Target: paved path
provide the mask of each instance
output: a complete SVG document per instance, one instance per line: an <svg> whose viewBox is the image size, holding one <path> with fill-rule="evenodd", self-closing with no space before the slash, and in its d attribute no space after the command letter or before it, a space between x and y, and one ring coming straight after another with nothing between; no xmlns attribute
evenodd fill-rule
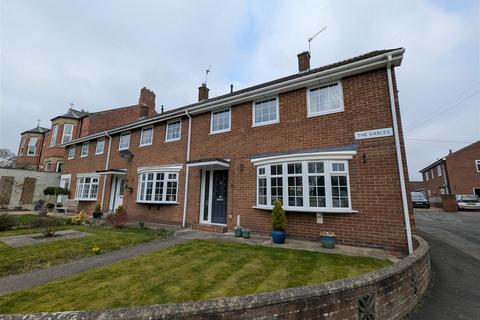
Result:
<svg viewBox="0 0 480 320"><path fill-rule="evenodd" d="M447 213L437 209L416 210L415 215L417 227L421 236L429 242L431 249L430 254L432 270L432 282L428 294L420 301L417 312L410 316L409 319L433 319L437 320L470 319L480 319L480 212L467 212Z"/></svg>
<svg viewBox="0 0 480 320"><path fill-rule="evenodd" d="M301 249L305 250L355 256L367 256L382 259L396 259L386 255L384 251L378 249L364 248L337 245L335 249L324 249L319 242L288 239L284 245L276 245L271 242L270 237L255 236L248 240L241 238L235 238L232 233L221 234L197 231L189 229L181 229L176 232L174 237L162 240L157 240L109 252L96 256L87 257L82 259L44 269L35 270L25 273L0 278L0 295L6 294L46 283L58 279L85 271L95 267L113 263L122 260L169 247L184 242L195 239L211 239L244 243L248 244L295 249Z"/></svg>

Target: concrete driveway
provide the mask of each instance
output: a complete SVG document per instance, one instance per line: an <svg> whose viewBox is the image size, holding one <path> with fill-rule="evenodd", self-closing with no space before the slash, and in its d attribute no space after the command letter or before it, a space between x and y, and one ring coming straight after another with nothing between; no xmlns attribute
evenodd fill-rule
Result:
<svg viewBox="0 0 480 320"><path fill-rule="evenodd" d="M417 227L417 233L426 239L429 243L431 248L432 282L428 293L421 301L415 313L411 315L408 319L433 319L437 320L448 319L480 319L480 211L470 212L464 211L453 213L444 212L440 209L415 209L415 216Z"/></svg>

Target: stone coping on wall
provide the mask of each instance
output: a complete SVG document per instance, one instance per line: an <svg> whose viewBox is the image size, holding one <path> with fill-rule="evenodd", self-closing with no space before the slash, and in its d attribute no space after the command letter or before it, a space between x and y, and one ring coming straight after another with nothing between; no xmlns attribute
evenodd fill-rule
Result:
<svg viewBox="0 0 480 320"><path fill-rule="evenodd" d="M244 296L222 298L184 303L129 307L98 311L73 311L15 315L4 315L2 319L11 320L39 320L47 319L54 320L73 319L77 320L110 319L139 319L143 320L168 319L302 319L308 314L310 319L359 319L357 308L358 295L364 295L367 291L371 292L376 304L382 301L382 306L374 306L372 310L388 309L388 319L400 319L411 311L428 286L430 275L429 244L419 236L414 236L418 244L413 254L402 259L390 266L352 278L319 284L315 284ZM415 283L421 278L422 284ZM384 318L376 314L379 320ZM410 292L410 286L415 287Z"/></svg>

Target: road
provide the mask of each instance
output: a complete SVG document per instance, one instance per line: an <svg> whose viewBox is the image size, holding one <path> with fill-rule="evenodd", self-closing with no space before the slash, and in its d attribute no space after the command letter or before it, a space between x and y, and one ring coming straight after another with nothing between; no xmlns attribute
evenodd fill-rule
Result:
<svg viewBox="0 0 480 320"><path fill-rule="evenodd" d="M432 283L426 296L422 298L416 312L407 319L437 320L468 319L480 319L480 212L469 212L465 211L450 213L444 212L440 209L415 209L415 219L417 227L417 233L429 242L431 249L430 253L432 270Z"/></svg>

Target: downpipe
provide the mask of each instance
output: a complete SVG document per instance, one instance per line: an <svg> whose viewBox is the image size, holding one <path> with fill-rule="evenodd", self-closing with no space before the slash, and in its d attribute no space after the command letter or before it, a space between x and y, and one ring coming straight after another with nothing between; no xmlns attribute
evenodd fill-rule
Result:
<svg viewBox="0 0 480 320"><path fill-rule="evenodd" d="M187 210L188 200L188 196L189 174L189 169L188 164L187 164L190 159L191 132L192 118L192 117L186 109L185 114L188 118L188 129L187 150L185 175L184 198L183 211L182 227L186 227Z"/></svg>

